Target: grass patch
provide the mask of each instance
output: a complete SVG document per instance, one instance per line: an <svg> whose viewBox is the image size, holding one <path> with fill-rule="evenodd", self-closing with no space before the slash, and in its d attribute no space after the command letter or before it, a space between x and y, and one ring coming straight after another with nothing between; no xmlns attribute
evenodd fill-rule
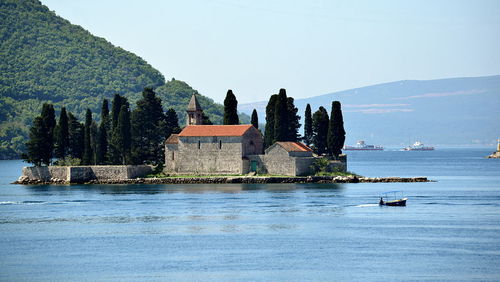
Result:
<svg viewBox="0 0 500 282"><path fill-rule="evenodd" d="M317 176L349 176L362 177L362 176L352 172L346 171L348 172L328 172L322 171L315 174Z"/></svg>

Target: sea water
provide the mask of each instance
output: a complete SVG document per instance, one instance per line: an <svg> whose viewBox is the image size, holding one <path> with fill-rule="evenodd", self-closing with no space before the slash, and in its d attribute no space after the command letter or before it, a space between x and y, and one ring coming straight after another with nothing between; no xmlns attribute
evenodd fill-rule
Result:
<svg viewBox="0 0 500 282"><path fill-rule="evenodd" d="M98 280L133 281L207 281L261 280L274 281L430 280L500 280L500 160L483 158L492 150L476 149L441 149L427 152L350 152L348 158L349 170L365 176L426 176L438 182L422 183L295 184L144 185L54 185L26 186L9 184L18 178L24 164L20 161L0 161L0 281L94 281ZM378 207L379 193L389 190L402 190L409 199L406 207Z"/></svg>

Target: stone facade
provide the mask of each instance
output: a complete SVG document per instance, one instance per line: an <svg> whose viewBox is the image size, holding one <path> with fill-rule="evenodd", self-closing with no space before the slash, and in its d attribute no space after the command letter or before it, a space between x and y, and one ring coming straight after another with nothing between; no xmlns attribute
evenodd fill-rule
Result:
<svg viewBox="0 0 500 282"><path fill-rule="evenodd" d="M120 180L131 179L144 176L152 172L152 167L145 165L124 165L120 166L54 166L32 167L24 167L23 169L21 178L28 180L37 180L43 182L55 182L55 180L67 183L84 183L93 180L106 180L113 179Z"/></svg>
<svg viewBox="0 0 500 282"><path fill-rule="evenodd" d="M313 156L312 149L299 142L276 142L263 153L263 138L261 132L251 125L200 125L196 113L203 113L194 93L187 109L187 126L178 134L172 134L165 142L165 162L164 173L171 175L193 175L246 174L252 172L260 174L282 175L293 176L314 174L310 166L319 158ZM346 165L345 161L330 161L329 169L337 171L346 171Z"/></svg>
<svg viewBox="0 0 500 282"><path fill-rule="evenodd" d="M183 130L179 135L170 137L165 143L165 173L170 174L244 174L247 170L247 159L249 155L259 154L262 150L263 145L261 133L251 125L233 125L220 126L202 125L200 126L190 126Z"/></svg>
<svg viewBox="0 0 500 282"><path fill-rule="evenodd" d="M278 142L267 148L264 155L249 156L250 169L255 168L256 173L261 173L273 175L301 176L314 174L316 172L311 170L312 164L322 157L315 157L311 149L299 142ZM340 161L330 161L329 170L342 171L346 171L346 167L345 162L338 160Z"/></svg>

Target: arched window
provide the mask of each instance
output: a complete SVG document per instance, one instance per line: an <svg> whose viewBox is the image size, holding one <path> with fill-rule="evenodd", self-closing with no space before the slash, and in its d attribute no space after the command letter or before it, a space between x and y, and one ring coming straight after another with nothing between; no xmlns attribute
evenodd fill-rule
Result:
<svg viewBox="0 0 500 282"><path fill-rule="evenodd" d="M199 139L198 144L198 149L201 149L201 142Z"/></svg>
<svg viewBox="0 0 500 282"><path fill-rule="evenodd" d="M222 140L219 140L219 149L222 149Z"/></svg>

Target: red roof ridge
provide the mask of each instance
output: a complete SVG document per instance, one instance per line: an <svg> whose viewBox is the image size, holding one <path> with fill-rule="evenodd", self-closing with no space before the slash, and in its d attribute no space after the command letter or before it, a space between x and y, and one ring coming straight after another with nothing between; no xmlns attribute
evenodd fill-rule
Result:
<svg viewBox="0 0 500 282"><path fill-rule="evenodd" d="M312 151L312 149L306 145L300 142L288 141L277 141L279 142L275 142L286 150L290 152L292 151L299 152L305 152Z"/></svg>
<svg viewBox="0 0 500 282"><path fill-rule="evenodd" d="M246 124L242 125L190 125L184 128L179 135L179 137L198 137L221 136L242 136L253 126L250 124Z"/></svg>

